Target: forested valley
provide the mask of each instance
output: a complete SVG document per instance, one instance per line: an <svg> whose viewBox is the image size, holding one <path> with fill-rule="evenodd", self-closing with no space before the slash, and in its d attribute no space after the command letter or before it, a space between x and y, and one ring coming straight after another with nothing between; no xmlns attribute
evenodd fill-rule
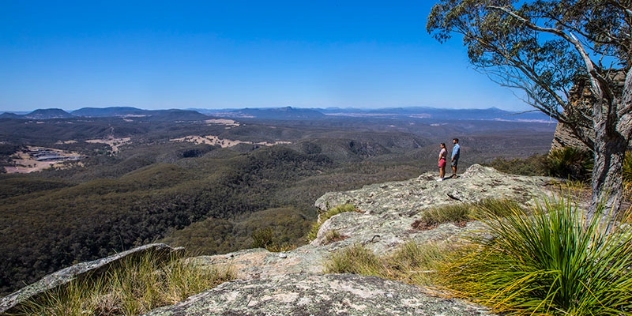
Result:
<svg viewBox="0 0 632 316"><path fill-rule="evenodd" d="M273 243L280 249L288 249L306 243L305 236L317 215L313 202L325 192L348 190L367 184L414 178L424 171L435 171L439 142L449 143L454 136L460 138L463 152L461 171L471 164L488 162L498 157L513 158L545 153L549 149L555 125L543 123L479 121L435 122L425 119L331 118L320 120L291 121L243 119L234 125L211 123L200 120L153 120L145 118L113 118L31 120L21 119L0 119L0 167L15 165L15 153L32 145L80 153L82 160L68 161L36 173L0 173L0 294L7 294L50 273L79 262L92 260L152 242L165 242L173 246L183 246L190 252L197 255L223 253L253 247L252 233L271 228ZM173 140L178 138L208 135L224 140L240 141L231 146ZM87 140L129 138L114 151L111 145Z"/></svg>

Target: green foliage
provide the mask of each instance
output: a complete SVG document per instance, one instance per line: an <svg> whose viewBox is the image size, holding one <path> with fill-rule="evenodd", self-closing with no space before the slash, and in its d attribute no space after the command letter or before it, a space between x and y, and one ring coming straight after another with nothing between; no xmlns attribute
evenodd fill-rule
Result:
<svg viewBox="0 0 632 316"><path fill-rule="evenodd" d="M234 219L244 220L246 215L281 206L287 202L276 198L273 193L289 183L311 176L332 163L324 157L300 154L286 148L274 148L262 148L250 154L220 159L203 157L182 159L187 161L196 160L196 168L185 168L175 164L153 163L148 167L143 163L134 166L133 170L115 178L100 178L48 191L44 195L37 192L5 198L0 206L0 213L3 217L0 227L6 234L0 235L0 292L5 292L18 286L36 281L39 277L77 262L93 260L159 239L205 218ZM279 249L301 242L310 220L309 211L312 206L308 200L286 209L297 216L279 216L279 222L284 226L274 238ZM236 225L239 242L227 238L214 248L208 248L210 253L231 251L250 247L248 239L254 229ZM201 246L184 244L190 250L200 250ZM49 183L66 183L58 180L45 180ZM211 244L200 240L199 243Z"/></svg>
<svg viewBox="0 0 632 316"><path fill-rule="evenodd" d="M272 244L273 240L273 233L272 228L268 227L263 229L258 229L253 232L251 236L252 240L253 240L252 244L252 248L267 248Z"/></svg>
<svg viewBox="0 0 632 316"><path fill-rule="evenodd" d="M543 176L548 175L546 167L546 155L534 155L527 158L516 158L512 159L496 158L487 165L496 169L497 170L505 173L529 176Z"/></svg>
<svg viewBox="0 0 632 316"><path fill-rule="evenodd" d="M139 257L124 259L122 263L96 278L78 279L21 305L16 315L137 315L158 307L175 304L191 296L234 278L231 268L202 267L183 259L171 257L166 260L160 258L154 253L149 253Z"/></svg>
<svg viewBox="0 0 632 316"><path fill-rule="evenodd" d="M630 125L625 123L632 110L627 103L628 90L622 84L630 78L632 46L626 44L630 43L629 1L623 5L616 1L577 1L543 0L535 1L441 0L434 5L428 17L426 29L438 41L445 42L455 34L461 35L471 63L489 76L492 81L524 92L526 103L564 124L574 137L590 147L597 165L592 181L591 213L600 200L607 198L608 204L618 211L622 203L622 173L618 170L631 138ZM588 180L592 164L584 154L568 151L550 154L549 161L550 175L577 180Z"/></svg>
<svg viewBox="0 0 632 316"><path fill-rule="evenodd" d="M558 177L573 180L580 180L584 181L590 179L594 160L593 156L591 152L572 147L564 147L564 148L552 150L547 156L546 161L546 167L550 176Z"/></svg>
<svg viewBox="0 0 632 316"><path fill-rule="evenodd" d="M622 165L623 181L628 183L632 183L632 152L628 151L627 151Z"/></svg>
<svg viewBox="0 0 632 316"><path fill-rule="evenodd" d="M192 224L180 230L174 231L159 241L175 246L182 246L193 253L200 254L211 254L222 253L255 247L262 247L275 252L293 248L304 242L305 233L310 227L314 214L304 212L300 209L293 207L284 207L282 208L273 208L242 215L230 220L226 219L208 218ZM258 243L253 239L263 237ZM259 242L268 240L265 246Z"/></svg>
<svg viewBox="0 0 632 316"><path fill-rule="evenodd" d="M310 241L316 239L319 230L321 225L327 220L335 215L345 212L356 212L358 211L354 205L350 204L344 204L331 208L325 212L319 215L319 219L312 226L306 238Z"/></svg>
<svg viewBox="0 0 632 316"><path fill-rule="evenodd" d="M632 313L632 283L629 277L629 270L632 263L632 232L629 225L618 225L603 216L605 210L601 207L596 216L589 220L583 217L583 212L569 199L546 201L534 209L530 216L518 208L512 209L512 215L499 217L493 211L488 213L487 226L494 237L474 240L479 247L471 247L455 254L441 269L442 283L458 294L491 306L498 311L522 315L619 315Z"/></svg>
<svg viewBox="0 0 632 316"><path fill-rule="evenodd" d="M0 183L0 199L5 199L11 197L22 196L34 193L44 194L51 193L46 191L68 187L74 184L65 180L53 179L47 179L25 176L27 175L16 174L18 175L5 175Z"/></svg>

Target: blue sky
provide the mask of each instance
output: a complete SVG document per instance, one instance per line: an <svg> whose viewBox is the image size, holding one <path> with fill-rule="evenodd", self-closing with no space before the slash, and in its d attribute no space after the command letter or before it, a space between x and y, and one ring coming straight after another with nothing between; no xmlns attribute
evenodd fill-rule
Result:
<svg viewBox="0 0 632 316"><path fill-rule="evenodd" d="M292 107L314 108L337 107L373 108L420 106L446 108L481 108L496 107L507 110L530 110L511 91L498 86L470 66L460 38L441 45L425 32L426 18L434 1L205 1L96 1L37 1L1 0L0 5L0 111L28 111L40 108L59 108L71 110L87 107L130 106L146 109L194 108Z"/></svg>

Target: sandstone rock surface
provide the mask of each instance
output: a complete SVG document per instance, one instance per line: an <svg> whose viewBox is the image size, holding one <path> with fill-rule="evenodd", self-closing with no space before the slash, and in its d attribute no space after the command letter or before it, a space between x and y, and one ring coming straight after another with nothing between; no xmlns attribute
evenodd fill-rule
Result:
<svg viewBox="0 0 632 316"><path fill-rule="evenodd" d="M483 308L463 302L430 297L417 288L396 282L386 281L370 277L343 275L323 275L323 264L331 254L340 249L356 244L361 244L379 254L388 253L409 240L420 242L457 242L473 232L480 232L484 226L477 222L470 222L463 228L450 223L425 231L412 229L411 225L427 209L434 206L478 201L488 198L505 198L528 204L535 198L550 195L549 185L556 180L545 177L529 177L503 174L492 168L474 165L457 178L438 182L434 173L425 173L415 179L371 185L352 191L327 193L316 201L316 206L322 210L345 203L351 203L362 211L337 214L321 225L317 238L312 243L282 254L269 252L264 249L250 249L224 255L204 256L193 258L200 265L230 265L235 269L238 279L197 295L182 303L150 312L148 315L446 315L487 315ZM336 230L347 238L343 240L328 243L324 236L328 230Z"/></svg>
<svg viewBox="0 0 632 316"><path fill-rule="evenodd" d="M462 301L432 297L425 294L416 287L374 277L365 277L347 274L307 275L285 275L279 278L228 282L206 292L192 297L173 306L156 309L145 316L165 316L188 315L194 316L215 315L248 316L281 315L306 316L353 315L439 315L447 316L490 315L485 309Z"/></svg>

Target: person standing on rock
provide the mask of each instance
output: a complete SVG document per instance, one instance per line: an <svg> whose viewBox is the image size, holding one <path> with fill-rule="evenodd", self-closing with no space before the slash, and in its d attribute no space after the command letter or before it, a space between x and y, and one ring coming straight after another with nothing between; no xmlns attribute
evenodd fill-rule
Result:
<svg viewBox="0 0 632 316"><path fill-rule="evenodd" d="M445 143L441 143L440 146L440 151L438 159L439 176L440 175L439 179L436 180L438 181L443 181L445 176L446 161L447 153L446 147Z"/></svg>
<svg viewBox="0 0 632 316"><path fill-rule="evenodd" d="M451 162L452 175L451 178L457 178L457 171L458 161L460 157L460 147L458 143L459 142L458 138L454 138L453 141L454 145L452 149Z"/></svg>

